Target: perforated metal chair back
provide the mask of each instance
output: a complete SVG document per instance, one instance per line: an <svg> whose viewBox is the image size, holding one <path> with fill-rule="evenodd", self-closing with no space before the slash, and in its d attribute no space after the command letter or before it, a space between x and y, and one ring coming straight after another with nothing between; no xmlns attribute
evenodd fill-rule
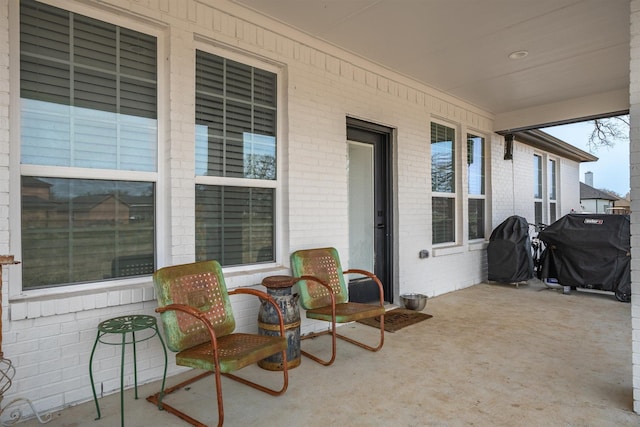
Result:
<svg viewBox="0 0 640 427"><path fill-rule="evenodd" d="M335 248L320 248L316 249L301 250L294 252L291 256L291 266L294 276L298 277L305 276L313 276L327 283L333 291L336 304L344 303L348 301L348 291L342 270L338 253ZM300 294L300 304L307 310L331 305L331 301L328 289L317 282L309 280L302 280L298 282Z"/></svg>
<svg viewBox="0 0 640 427"><path fill-rule="evenodd" d="M162 268L154 274L154 281L159 305L182 304L195 308L204 313L207 319L215 329L217 338L234 332L235 323L221 266L217 261L212 260ZM167 346L173 351L177 352L210 341L210 336L206 327L200 320L180 311L167 311L161 314L161 318L167 338Z"/></svg>

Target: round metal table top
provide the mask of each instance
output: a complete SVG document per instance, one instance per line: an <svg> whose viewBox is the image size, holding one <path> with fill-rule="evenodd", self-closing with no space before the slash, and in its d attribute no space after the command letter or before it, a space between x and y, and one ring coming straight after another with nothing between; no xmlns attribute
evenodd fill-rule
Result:
<svg viewBox="0 0 640 427"><path fill-rule="evenodd" d="M126 333L139 331L156 326L156 319L154 316L144 315L127 315L105 320L98 325L98 330L105 333Z"/></svg>

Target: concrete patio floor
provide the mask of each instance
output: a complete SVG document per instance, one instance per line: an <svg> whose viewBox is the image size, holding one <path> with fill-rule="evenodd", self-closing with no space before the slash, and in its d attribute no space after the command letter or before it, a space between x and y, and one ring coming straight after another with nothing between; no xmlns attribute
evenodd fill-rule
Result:
<svg viewBox="0 0 640 427"><path fill-rule="evenodd" d="M385 345L380 352L372 353L339 340L337 361L330 367L324 367L303 357L300 366L291 370L288 390L283 396L273 397L224 378L225 426L589 426L640 426L640 416L632 413L631 326L630 304L620 303L612 295L574 291L568 296L535 280L517 288L511 285L483 284L430 299L424 311L435 317L385 336ZM115 426L120 424L119 394L101 398L102 419L95 421L95 407L92 401L53 413L48 426ZM179 426L187 424L147 402L143 397L157 392L159 381L139 388L140 400L134 400L132 389L125 392L126 426ZM213 378L209 377L169 397L176 405L204 423L215 426L217 418ZM359 324L342 326L344 334L356 334L374 343L378 330ZM245 376L253 376L275 385L281 378L281 374L250 367L239 372ZM328 349L329 337L303 341L305 349ZM22 427L41 425L35 419L20 423ZM177 383L182 374L168 379L169 386Z"/></svg>

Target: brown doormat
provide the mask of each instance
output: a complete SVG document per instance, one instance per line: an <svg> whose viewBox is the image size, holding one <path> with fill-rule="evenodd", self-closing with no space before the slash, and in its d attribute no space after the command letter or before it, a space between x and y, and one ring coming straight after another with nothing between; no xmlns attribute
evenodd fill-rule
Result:
<svg viewBox="0 0 640 427"><path fill-rule="evenodd" d="M405 327L433 317L432 315L420 312L402 308L395 308L397 309L390 310L385 313L384 320L384 330L387 332L395 332ZM358 320L358 323L378 328L380 319L377 315L376 317L367 319Z"/></svg>

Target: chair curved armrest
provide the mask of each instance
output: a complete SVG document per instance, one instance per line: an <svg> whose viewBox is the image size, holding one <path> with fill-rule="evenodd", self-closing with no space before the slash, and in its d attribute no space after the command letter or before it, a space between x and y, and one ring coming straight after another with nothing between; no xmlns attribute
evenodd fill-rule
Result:
<svg viewBox="0 0 640 427"><path fill-rule="evenodd" d="M350 269L342 272L345 274L357 274L365 276L373 280L377 285L379 289L380 301L380 305L383 306L384 304L384 300L383 287L381 282L376 275L368 271L360 269ZM357 285L357 283L354 284Z"/></svg>
<svg viewBox="0 0 640 427"><path fill-rule="evenodd" d="M190 306L182 304L170 304L165 306L156 308L155 311L159 313L163 313L167 311L181 311L208 323L208 320L204 316L202 312Z"/></svg>
<svg viewBox="0 0 640 427"><path fill-rule="evenodd" d="M279 319L279 325L282 338L285 336L284 322L282 313L279 306L273 297L266 293L258 290L246 288L236 288L228 292L228 295L246 294L255 296L270 303L275 309Z"/></svg>
<svg viewBox="0 0 640 427"><path fill-rule="evenodd" d="M366 276L372 279L376 279L377 277L376 275L369 271L361 269L350 269L343 271L343 274L359 274L365 276Z"/></svg>

